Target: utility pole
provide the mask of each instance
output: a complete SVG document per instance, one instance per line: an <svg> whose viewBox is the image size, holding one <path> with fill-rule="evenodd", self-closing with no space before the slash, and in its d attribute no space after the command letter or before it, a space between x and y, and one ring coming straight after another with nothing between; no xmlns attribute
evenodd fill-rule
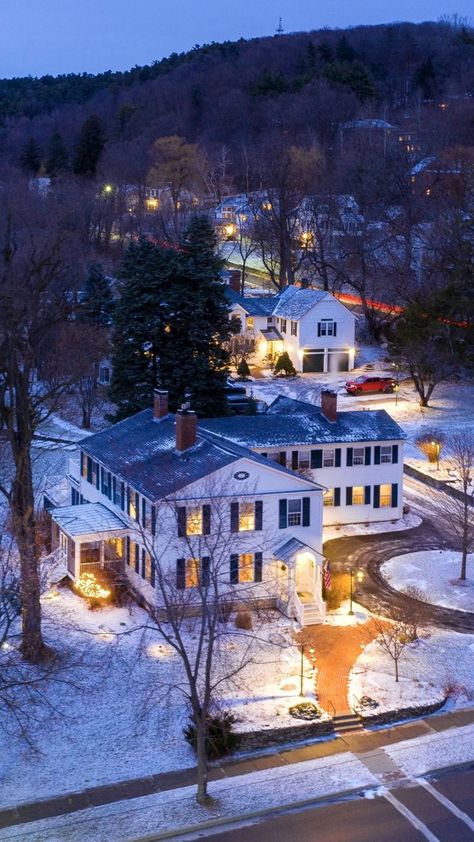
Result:
<svg viewBox="0 0 474 842"><path fill-rule="evenodd" d="M279 36L283 34L284 30L283 29L282 22L282 18L280 15L279 19L279 23L278 26L276 30L276 35Z"/></svg>

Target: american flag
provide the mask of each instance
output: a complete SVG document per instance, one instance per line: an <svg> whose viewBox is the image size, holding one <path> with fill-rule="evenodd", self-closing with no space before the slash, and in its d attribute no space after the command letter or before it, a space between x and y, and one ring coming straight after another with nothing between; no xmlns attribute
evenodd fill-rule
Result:
<svg viewBox="0 0 474 842"><path fill-rule="evenodd" d="M327 591L331 589L331 572L328 560L325 558L323 565L323 582L325 590Z"/></svg>

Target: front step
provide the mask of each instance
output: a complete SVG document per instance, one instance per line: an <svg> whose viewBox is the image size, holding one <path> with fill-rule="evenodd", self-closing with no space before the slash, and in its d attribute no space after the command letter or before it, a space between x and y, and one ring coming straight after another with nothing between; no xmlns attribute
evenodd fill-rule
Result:
<svg viewBox="0 0 474 842"><path fill-rule="evenodd" d="M339 733L345 733L357 731L363 731L364 727L361 719L356 713L347 713L345 714L337 714L333 716L334 730Z"/></svg>
<svg viewBox="0 0 474 842"><path fill-rule="evenodd" d="M311 625L322 624L324 621L320 608L316 603L304 603L302 606L303 609L302 614L302 626L305 627Z"/></svg>

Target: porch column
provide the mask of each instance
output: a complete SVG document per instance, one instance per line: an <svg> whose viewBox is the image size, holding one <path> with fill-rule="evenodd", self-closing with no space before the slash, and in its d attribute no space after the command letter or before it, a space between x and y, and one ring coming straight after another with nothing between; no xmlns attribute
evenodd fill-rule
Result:
<svg viewBox="0 0 474 842"><path fill-rule="evenodd" d="M100 566L102 570L104 567L105 552L104 549L104 540L100 540Z"/></svg>
<svg viewBox="0 0 474 842"><path fill-rule="evenodd" d="M74 541L74 577L79 579L80 573L80 567L81 549L81 545L79 541Z"/></svg>

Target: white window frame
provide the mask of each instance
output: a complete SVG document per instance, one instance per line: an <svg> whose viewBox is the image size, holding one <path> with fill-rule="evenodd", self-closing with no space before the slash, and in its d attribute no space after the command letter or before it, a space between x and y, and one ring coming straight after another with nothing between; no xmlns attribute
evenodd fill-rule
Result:
<svg viewBox="0 0 474 842"><path fill-rule="evenodd" d="M298 468L305 469L310 467L310 451L298 451Z"/></svg>
<svg viewBox="0 0 474 842"><path fill-rule="evenodd" d="M363 466L365 463L365 451L364 446L360 448L353 448L353 458L352 462L353 466ZM357 456L356 454L357 451Z"/></svg>
<svg viewBox="0 0 474 842"><path fill-rule="evenodd" d="M293 336L297 337L298 333L298 322L291 319L290 324L290 335Z"/></svg>
<svg viewBox="0 0 474 842"><path fill-rule="evenodd" d="M330 337L334 336L334 331L335 319L321 319L319 323L319 335L321 336Z"/></svg>
<svg viewBox="0 0 474 842"><path fill-rule="evenodd" d="M322 462L322 467L325 468L335 467L335 448L330 449L323 449Z"/></svg>
<svg viewBox="0 0 474 842"><path fill-rule="evenodd" d="M333 488L328 488L323 491L323 506L325 507L334 506L335 493Z"/></svg>
<svg viewBox="0 0 474 842"><path fill-rule="evenodd" d="M392 486L390 483L380 484L379 501L379 508L392 508ZM387 489L384 492L383 489Z"/></svg>
<svg viewBox="0 0 474 842"><path fill-rule="evenodd" d="M392 464L392 445L380 446L380 464Z"/></svg>
<svg viewBox="0 0 474 842"><path fill-rule="evenodd" d="M287 526L302 526L302 499L300 498L288 500L287 507Z"/></svg>
<svg viewBox="0 0 474 842"><path fill-rule="evenodd" d="M360 485L361 486L352 486L352 505L364 505L365 501L365 490L364 486ZM359 497L359 499L356 498Z"/></svg>

